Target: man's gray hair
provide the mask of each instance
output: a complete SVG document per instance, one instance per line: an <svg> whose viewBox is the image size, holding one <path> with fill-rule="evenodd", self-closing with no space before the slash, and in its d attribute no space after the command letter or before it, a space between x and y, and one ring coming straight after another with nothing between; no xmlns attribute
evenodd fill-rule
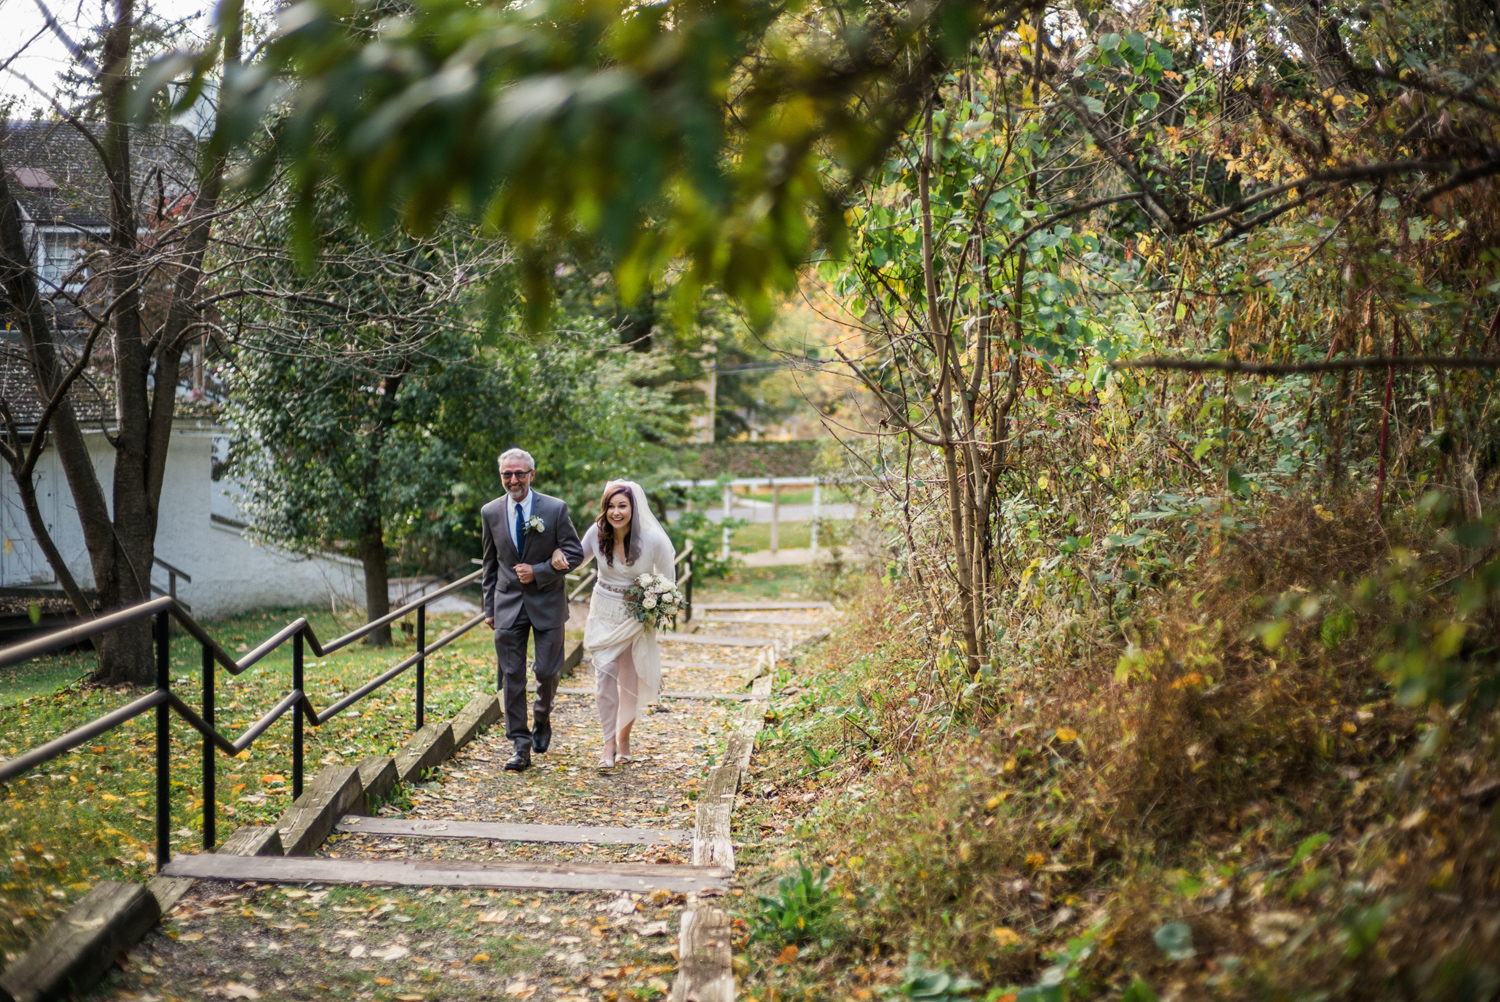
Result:
<svg viewBox="0 0 1500 1002"><path fill-rule="evenodd" d="M524 461L530 470L535 471L535 461L530 453L520 448L510 448L501 453L497 459L497 467L508 459L519 459Z"/></svg>

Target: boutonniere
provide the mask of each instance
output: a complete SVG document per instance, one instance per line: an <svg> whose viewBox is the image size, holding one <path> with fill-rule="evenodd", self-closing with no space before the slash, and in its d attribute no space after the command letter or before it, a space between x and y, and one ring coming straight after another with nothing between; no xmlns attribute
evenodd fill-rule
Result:
<svg viewBox="0 0 1500 1002"><path fill-rule="evenodd" d="M543 532L545 528L545 524L543 520L540 516L534 515L525 523L526 528L529 533L539 533Z"/></svg>

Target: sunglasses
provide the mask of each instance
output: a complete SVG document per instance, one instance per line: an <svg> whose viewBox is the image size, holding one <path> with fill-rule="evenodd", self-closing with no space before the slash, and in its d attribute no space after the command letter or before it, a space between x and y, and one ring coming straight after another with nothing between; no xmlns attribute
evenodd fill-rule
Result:
<svg viewBox="0 0 1500 1002"><path fill-rule="evenodd" d="M521 479L531 475L534 471L521 471L517 472L511 471L506 471L499 474L503 480Z"/></svg>

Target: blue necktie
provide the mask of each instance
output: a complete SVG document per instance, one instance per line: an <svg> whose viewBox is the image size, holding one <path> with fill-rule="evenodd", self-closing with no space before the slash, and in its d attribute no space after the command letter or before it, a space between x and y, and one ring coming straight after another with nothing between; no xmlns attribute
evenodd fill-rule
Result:
<svg viewBox="0 0 1500 1002"><path fill-rule="evenodd" d="M524 531L524 519L522 505L518 503L515 506L515 532L514 539L516 546L516 550L519 557L523 549Z"/></svg>

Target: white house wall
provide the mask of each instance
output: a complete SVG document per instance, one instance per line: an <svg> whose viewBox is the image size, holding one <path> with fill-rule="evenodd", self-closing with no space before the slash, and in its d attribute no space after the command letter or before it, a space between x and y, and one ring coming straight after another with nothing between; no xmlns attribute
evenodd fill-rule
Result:
<svg viewBox="0 0 1500 1002"><path fill-rule="evenodd" d="M219 616L260 608L337 602L340 606L363 605L363 576L358 562L334 556L301 557L272 546L254 544L241 529L212 520L213 495L220 486L210 481L212 439L223 432L209 426L180 421L171 442L162 493L156 545L156 556L187 573L193 581L178 583L178 595L202 615ZM0 587L56 586L55 578L35 543L8 471L0 479ZM47 450L38 466L43 515L52 525L52 535L81 586L92 589L93 580L79 518L53 449ZM95 468L108 496L115 452L98 432L88 435ZM167 572L157 566L152 581L165 588Z"/></svg>

